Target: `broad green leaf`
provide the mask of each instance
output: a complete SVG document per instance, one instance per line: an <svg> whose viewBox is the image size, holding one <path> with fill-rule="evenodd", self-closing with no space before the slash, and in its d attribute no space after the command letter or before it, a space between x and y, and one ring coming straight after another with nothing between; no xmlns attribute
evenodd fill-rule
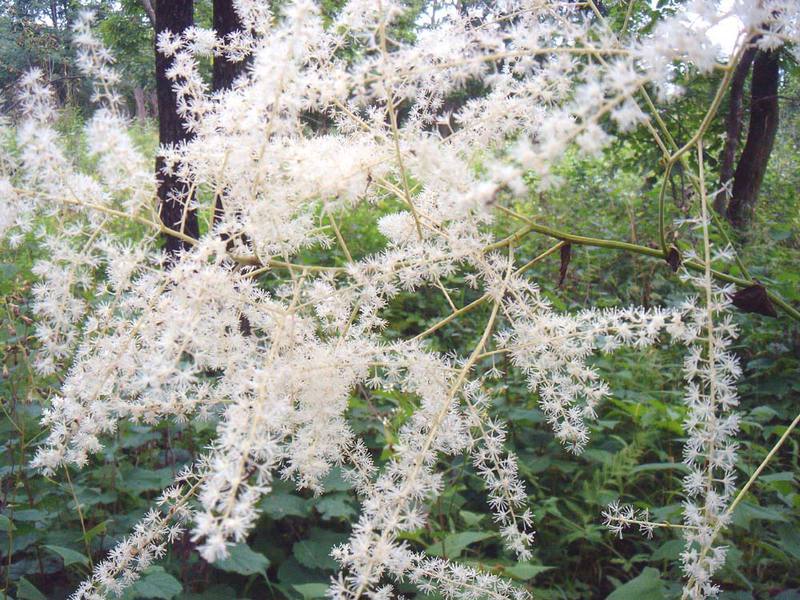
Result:
<svg viewBox="0 0 800 600"><path fill-rule="evenodd" d="M650 567L646 567L641 574L616 589L608 596L606 600L661 600L665 599L663 582L660 577L660 572L656 569Z"/></svg>
<svg viewBox="0 0 800 600"><path fill-rule="evenodd" d="M672 561L678 559L686 544L681 540L668 540L653 552L650 558L651 561L666 560Z"/></svg>
<svg viewBox="0 0 800 600"><path fill-rule="evenodd" d="M266 578L266 570L269 566L270 562L268 558L262 554L254 551L246 544L242 543L229 548L229 557L224 560L218 561L214 563L215 567L224 571L237 573L243 575L260 574Z"/></svg>
<svg viewBox="0 0 800 600"><path fill-rule="evenodd" d="M352 489L353 485L344 478L341 467L334 467L326 477L322 480L321 484L325 492L344 491Z"/></svg>
<svg viewBox="0 0 800 600"><path fill-rule="evenodd" d="M467 526L477 526L487 515L464 510L460 510L459 514L462 519Z"/></svg>
<svg viewBox="0 0 800 600"><path fill-rule="evenodd" d="M16 529L12 522L8 517L4 515L0 515L0 531L13 531Z"/></svg>
<svg viewBox="0 0 800 600"><path fill-rule="evenodd" d="M13 512L13 521L32 522L36 522L43 521L53 516L55 516L41 510L33 509L24 509Z"/></svg>
<svg viewBox="0 0 800 600"><path fill-rule="evenodd" d="M331 545L311 539L296 542L293 546L293 554L300 564L310 568L329 569L334 570L337 566L336 561L329 556Z"/></svg>
<svg viewBox="0 0 800 600"><path fill-rule="evenodd" d="M18 600L47 600L47 598L29 581L24 577L21 577L17 585L17 596Z"/></svg>
<svg viewBox="0 0 800 600"><path fill-rule="evenodd" d="M782 510L777 507L763 507L743 500L733 512L732 522L739 527L748 528L753 520L760 520L785 522L787 519Z"/></svg>
<svg viewBox="0 0 800 600"><path fill-rule="evenodd" d="M43 547L49 551L61 557L65 567L74 564L89 565L89 559L82 553L69 548L52 545L44 545Z"/></svg>
<svg viewBox="0 0 800 600"><path fill-rule="evenodd" d="M212 585L202 591L197 593L185 592L179 595L177 600L233 600L238 598L236 591L231 586L225 585Z"/></svg>
<svg viewBox="0 0 800 600"><path fill-rule="evenodd" d="M160 491L169 485L174 479L174 473L172 468L168 467L156 470L144 469L136 467L119 471L118 484L119 488L132 495L137 496L146 491Z"/></svg>
<svg viewBox="0 0 800 600"><path fill-rule="evenodd" d="M450 558L458 557L469 545L495 536L495 532L468 532L470 531L448 535L444 540L434 543L425 550L428 554Z"/></svg>
<svg viewBox="0 0 800 600"><path fill-rule="evenodd" d="M277 491L264 497L258 506L264 514L274 519L280 519L288 516L305 517L309 515L310 509L308 501L290 492L282 491Z"/></svg>
<svg viewBox="0 0 800 600"><path fill-rule="evenodd" d="M343 493L337 493L324 496L315 502L314 506L324 519L343 518L349 518L355 516L357 513L356 509L348 502L348 495Z"/></svg>
<svg viewBox="0 0 800 600"><path fill-rule="evenodd" d="M779 527L778 531L780 542L780 547L782 550L796 559L800 561L800 534L795 528L787 527Z"/></svg>
<svg viewBox="0 0 800 600"><path fill-rule="evenodd" d="M529 580L534 578L543 572L553 569L555 567L540 565L535 565L528 563L517 563L516 565L505 567L504 568L505 573L514 578L521 580Z"/></svg>
<svg viewBox="0 0 800 600"><path fill-rule="evenodd" d="M170 600L179 594L182 590L182 585L177 579L168 573L161 567L156 566L150 568L132 587L129 592L123 598L147 598L163 600Z"/></svg>

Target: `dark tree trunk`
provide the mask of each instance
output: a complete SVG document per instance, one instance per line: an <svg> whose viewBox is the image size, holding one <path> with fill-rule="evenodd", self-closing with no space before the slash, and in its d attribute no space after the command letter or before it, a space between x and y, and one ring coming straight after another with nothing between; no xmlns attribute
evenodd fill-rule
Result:
<svg viewBox="0 0 800 600"><path fill-rule="evenodd" d="M778 102L779 68L778 53L758 51L753 64L749 128L746 142L734 174L733 193L728 207L727 216L729 221L738 228L744 227L751 217L766 170L778 128L779 110Z"/></svg>
<svg viewBox="0 0 800 600"><path fill-rule="evenodd" d="M163 175L162 170L164 163L160 157L156 162L156 169L159 180L158 193L160 218L167 227L178 230L195 239L199 237L199 228L196 212L192 210L184 210L186 202L190 202L188 186L172 175ZM156 51L156 79L159 125L159 140L162 145L171 145L192 138L184 129L177 113L177 97L166 74L172 60ZM193 25L193 0L157 0L155 4L156 36L167 29L178 34ZM168 255L173 256L181 250L189 248L190 244L171 235L165 235L165 247Z"/></svg>
<svg viewBox="0 0 800 600"><path fill-rule="evenodd" d="M241 29L242 25L233 5L233 0L213 0L213 27L218 37L222 38L233 32ZM218 91L230 88L235 80L243 71L246 65L246 61L233 62L229 61L223 56L215 56L213 63L212 80L212 91ZM215 200L215 206L213 218L214 226L221 220L224 214L224 209L222 199L222 194L217 194Z"/></svg>
<svg viewBox="0 0 800 600"><path fill-rule="evenodd" d="M222 38L243 28L233 5L233 0L213 0L213 27L218 37ZM233 62L226 60L224 56L215 56L213 63L212 87L214 91L230 88L237 76L244 70L245 61Z"/></svg>
<svg viewBox="0 0 800 600"><path fill-rule="evenodd" d="M733 178L736 155L739 146L743 117L743 99L746 80L756 53L756 49L752 47L746 50L737 66L731 81L729 100L729 107L725 122L726 134L725 142L720 159L720 187L723 188ZM727 209L728 193L720 192L714 200L714 209L720 214L724 215Z"/></svg>

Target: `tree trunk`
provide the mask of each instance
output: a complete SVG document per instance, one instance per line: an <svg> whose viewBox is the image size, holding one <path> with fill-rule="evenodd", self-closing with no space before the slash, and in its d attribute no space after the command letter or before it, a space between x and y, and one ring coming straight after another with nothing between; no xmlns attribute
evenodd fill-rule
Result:
<svg viewBox="0 0 800 600"><path fill-rule="evenodd" d="M158 194L160 218L167 227L178 230L195 239L199 238L199 228L196 212L192 209L185 209L186 203L191 201L189 187L172 175L164 175L162 171L164 164L163 159L158 158L156 162L156 171L159 178ZM156 79L159 126L159 140L162 145L172 145L192 138L184 129L177 113L177 97L166 74L172 60L156 51ZM157 0L155 5L156 27L156 39L162 31L169 30L178 34L193 25L193 0ZM173 257L180 251L189 248L190 244L171 235L165 235L165 247L167 254Z"/></svg>
<svg viewBox="0 0 800 600"><path fill-rule="evenodd" d="M222 38L235 31L240 30L242 26L233 4L233 0L213 0L213 27L218 37ZM233 62L226 60L225 56L215 56L213 61L212 82L212 91L218 91L230 88L237 77L243 72L246 65L246 61ZM216 194L213 220L215 226L223 218L224 210L221 193Z"/></svg>
<svg viewBox="0 0 800 600"><path fill-rule="evenodd" d="M139 86L135 86L133 92L136 109L136 117L139 123L145 123L147 115L147 109L144 89Z"/></svg>
<svg viewBox="0 0 800 600"><path fill-rule="evenodd" d="M151 0L141 0L146 14L153 27L155 27L156 20L155 11L152 4Z"/></svg>
<svg viewBox="0 0 800 600"><path fill-rule="evenodd" d="M725 122L726 134L726 139L720 159L720 188L726 190L726 185L733 177L736 154L739 146L743 117L743 102L745 82L757 50L752 46L746 50L737 66L731 82L729 100L729 107ZM719 214L724 215L726 211L728 202L728 192L722 191L714 198L714 208Z"/></svg>
<svg viewBox="0 0 800 600"><path fill-rule="evenodd" d="M233 0L213 0L213 27L218 37L222 38L242 29L242 25L233 5ZM234 80L244 70L245 61L233 62L229 61L223 56L215 56L213 63L212 82L212 89L215 91L230 88Z"/></svg>
<svg viewBox="0 0 800 600"><path fill-rule="evenodd" d="M778 128L779 112L778 100L779 70L778 53L758 51L753 64L749 128L746 142L734 174L733 193L728 207L727 218L737 228L743 228L750 220L766 170Z"/></svg>

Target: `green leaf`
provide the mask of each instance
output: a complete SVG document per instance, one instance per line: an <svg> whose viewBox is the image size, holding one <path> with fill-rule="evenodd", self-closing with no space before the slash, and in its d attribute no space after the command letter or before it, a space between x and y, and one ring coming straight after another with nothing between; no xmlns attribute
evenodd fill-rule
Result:
<svg viewBox="0 0 800 600"><path fill-rule="evenodd" d="M300 564L310 568L329 569L334 570L337 566L336 561L329 556L331 546L323 542L315 541L310 539L299 541L293 545L293 554Z"/></svg>
<svg viewBox="0 0 800 600"><path fill-rule="evenodd" d="M748 528L753 520L760 520L785 522L787 519L782 510L775 507L763 507L743 500L734 511L732 521L735 525L744 528Z"/></svg>
<svg viewBox="0 0 800 600"><path fill-rule="evenodd" d="M156 470L152 470L133 467L129 469L121 470L118 477L118 485L120 489L136 497L146 491L158 491L162 490L170 484L174 479L174 473L172 468L168 467Z"/></svg>
<svg viewBox="0 0 800 600"><path fill-rule="evenodd" d="M309 533L309 538L298 542L293 545L293 555L302 566L315 569L337 570L338 564L330 555L331 548L335 545L345 542L347 538L346 534L325 530L317 528L313 528Z"/></svg>
<svg viewBox="0 0 800 600"><path fill-rule="evenodd" d="M24 577L21 577L17 585L17 596L18 600L47 600L46 596L40 592L37 588Z"/></svg>
<svg viewBox="0 0 800 600"><path fill-rule="evenodd" d="M670 561L678 559L686 544L681 540L668 540L657 549L653 553L650 558L651 561L668 560Z"/></svg>
<svg viewBox="0 0 800 600"><path fill-rule="evenodd" d="M315 508L321 515L324 519L343 518L349 518L356 515L356 510L348 501L348 495L343 493L338 493L324 496L315 503Z"/></svg>
<svg viewBox="0 0 800 600"><path fill-rule="evenodd" d="M51 516L46 512L35 509L26 509L22 510L14 511L13 517L14 521L33 522L38 522L43 521Z"/></svg>
<svg viewBox="0 0 800 600"><path fill-rule="evenodd" d="M442 541L437 542L433 544L426 549L426 553L436 556L443 556L449 558L454 558L459 556L469 545L495 536L495 532L470 532L468 531L449 535Z"/></svg>
<svg viewBox="0 0 800 600"><path fill-rule="evenodd" d="M227 585L213 585L197 593L186 592L180 595L177 600L232 600L238 598L238 596L233 588Z"/></svg>
<svg viewBox="0 0 800 600"><path fill-rule="evenodd" d="M61 557L65 567L74 564L89 565L89 560L85 555L80 552L64 547L52 545L44 545L43 547L49 551Z"/></svg>
<svg viewBox="0 0 800 600"><path fill-rule="evenodd" d="M213 563L215 567L224 571L237 573L243 575L249 575L260 574L266 578L266 570L269 566L270 562L268 558L262 554L254 551L246 544L242 543L229 548L229 558Z"/></svg>
<svg viewBox="0 0 800 600"><path fill-rule="evenodd" d="M168 573L161 567L156 566L148 569L141 579L136 582L123 598L153 598L163 600L170 600L179 594L182 590L182 585L177 579Z"/></svg>
<svg viewBox="0 0 800 600"><path fill-rule="evenodd" d="M302 596L304 600L311 600L319 598L325 598L329 585L325 583L307 583L305 584L298 584L292 585L292 588Z"/></svg>
<svg viewBox="0 0 800 600"><path fill-rule="evenodd" d="M320 482L325 492L344 491L352 489L353 485L344 478L341 467L334 467L326 477Z"/></svg>
<svg viewBox="0 0 800 600"><path fill-rule="evenodd" d="M624 584L616 589L608 596L606 600L641 600L646 598L648 600L661 600L665 599L663 582L660 577L660 573L656 568L646 567L640 575Z"/></svg>
<svg viewBox="0 0 800 600"><path fill-rule="evenodd" d="M14 531L16 528L8 517L4 515L0 515L0 531Z"/></svg>
<svg viewBox="0 0 800 600"><path fill-rule="evenodd" d="M796 529L788 527L782 527L778 529L778 533L780 541L780 548L785 552L796 559L800 561L800 534Z"/></svg>
<svg viewBox="0 0 800 600"><path fill-rule="evenodd" d="M305 517L309 515L310 509L305 499L286 491L277 491L264 497L258 506L264 514L274 519L281 519L288 516Z"/></svg>
<svg viewBox="0 0 800 600"><path fill-rule="evenodd" d="M90 541L98 535L105 534L107 530L107 525L113 522L110 518L99 523L87 531L86 530L85 536L81 536L76 539L81 540L85 537L86 541Z"/></svg>
<svg viewBox="0 0 800 600"><path fill-rule="evenodd" d="M555 567L540 565L535 565L528 563L517 563L516 565L505 567L504 568L505 573L514 578L521 580L529 580L534 578L543 572L553 569Z"/></svg>

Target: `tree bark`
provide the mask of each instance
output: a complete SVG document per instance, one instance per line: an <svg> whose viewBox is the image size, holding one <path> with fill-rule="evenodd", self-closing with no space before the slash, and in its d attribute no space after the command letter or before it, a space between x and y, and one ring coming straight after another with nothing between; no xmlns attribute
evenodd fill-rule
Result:
<svg viewBox="0 0 800 600"><path fill-rule="evenodd" d="M156 24L156 18L155 11L152 4L151 0L142 0L142 2L144 9L149 21L154 28Z"/></svg>
<svg viewBox="0 0 800 600"><path fill-rule="evenodd" d="M146 121L147 111L145 93L144 89L139 86L135 86L133 92L136 109L136 116L139 123L143 123Z"/></svg>
<svg viewBox="0 0 800 600"><path fill-rule="evenodd" d="M195 239L199 238L199 227L195 209L185 209L186 204L192 200L188 186L173 175L165 175L162 171L164 160L159 157L156 161L156 172L159 179L158 192L160 218L167 227L178 230ZM185 130L177 113L177 97L166 74L172 60L156 51L156 87L159 123L159 140L162 145L173 145L192 138ZM168 30L178 34L193 25L193 0L156 0L155 8L156 26L156 39L161 32ZM171 235L165 235L165 248L168 255L173 258L179 251L189 248L190 244Z"/></svg>
<svg viewBox="0 0 800 600"><path fill-rule="evenodd" d="M743 228L750 220L767 167L777 131L779 119L778 90L780 73L779 69L778 52L758 52L754 60L751 84L751 100L749 125L747 139L734 175L733 191L727 212L727 218L736 228Z"/></svg>
<svg viewBox="0 0 800 600"><path fill-rule="evenodd" d="M233 6L233 0L213 0L213 27L218 37L222 38L242 29L242 25L238 15ZM212 87L214 91L230 88L238 75L243 72L245 61L234 62L226 60L225 56L215 56L213 63L212 82Z"/></svg>
<svg viewBox="0 0 800 600"><path fill-rule="evenodd" d="M736 155L739 145L743 119L743 102L745 85L756 51L755 47L750 47L743 54L731 80L728 111L725 122L726 136L725 142L720 159L720 188L724 189L728 182L733 178ZM718 193L714 200L714 208L719 214L724 215L726 211L728 202L728 195L725 191Z"/></svg>
<svg viewBox="0 0 800 600"><path fill-rule="evenodd" d="M238 15L234 8L232 0L213 0L213 26L217 36L221 38L241 29L242 25ZM245 69L246 61L233 62L226 60L226 56L215 56L213 61L212 78L212 90L216 92L230 88L235 80ZM222 220L224 213L222 194L218 193L215 198L215 205L213 219L214 226Z"/></svg>

